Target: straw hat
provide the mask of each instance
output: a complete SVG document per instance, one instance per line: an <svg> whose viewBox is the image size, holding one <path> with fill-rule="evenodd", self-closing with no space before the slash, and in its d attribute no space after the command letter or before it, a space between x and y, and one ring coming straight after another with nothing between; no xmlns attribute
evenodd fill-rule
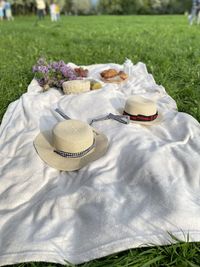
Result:
<svg viewBox="0 0 200 267"><path fill-rule="evenodd" d="M160 122L163 118L161 112L159 111L155 101L136 95L137 96L132 96L127 99L124 110L124 115L128 115L130 116L130 120L135 123L147 125L152 125Z"/></svg>
<svg viewBox="0 0 200 267"><path fill-rule="evenodd" d="M83 167L89 163L98 159L105 154L108 146L108 142L107 137L103 134L96 132L96 130L88 125L88 124L81 121L75 120L68 120L57 123L54 128L50 131L43 132L38 135L34 141L34 145L37 152L42 160L52 167L59 170L68 171L72 171L77 170Z"/></svg>

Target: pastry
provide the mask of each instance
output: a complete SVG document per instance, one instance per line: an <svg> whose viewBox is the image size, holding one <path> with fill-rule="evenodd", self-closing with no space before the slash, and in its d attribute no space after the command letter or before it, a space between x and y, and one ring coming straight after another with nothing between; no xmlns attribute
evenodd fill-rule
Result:
<svg viewBox="0 0 200 267"><path fill-rule="evenodd" d="M101 77L104 82L113 83L118 83L122 82L128 78L128 76L124 71L120 71L118 72L117 70L113 69L107 69L109 70L104 70L104 71L100 73Z"/></svg>
<svg viewBox="0 0 200 267"><path fill-rule="evenodd" d="M88 70L86 69L84 69L80 67L79 68L75 68L74 71L75 71L77 76L80 77L87 77L88 75Z"/></svg>
<svg viewBox="0 0 200 267"><path fill-rule="evenodd" d="M124 71L120 71L118 74L119 76L122 80L126 80L128 77L128 76Z"/></svg>
<svg viewBox="0 0 200 267"><path fill-rule="evenodd" d="M109 70L104 70L104 71L100 73L101 77L105 79L109 79L114 77L118 75L118 72L114 69L107 69Z"/></svg>

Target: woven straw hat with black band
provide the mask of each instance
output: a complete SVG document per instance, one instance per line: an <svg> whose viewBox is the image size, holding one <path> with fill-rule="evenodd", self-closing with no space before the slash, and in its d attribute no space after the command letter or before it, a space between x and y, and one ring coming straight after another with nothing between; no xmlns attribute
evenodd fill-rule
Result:
<svg viewBox="0 0 200 267"><path fill-rule="evenodd" d="M67 120L58 123L51 131L47 131L39 133L37 137L35 138L34 143L35 148L40 158L50 166L56 169L66 171L71 171L78 170L88 164L98 159L104 155L107 151L108 143L107 137L103 134L98 132L88 124L81 121L75 120Z"/></svg>

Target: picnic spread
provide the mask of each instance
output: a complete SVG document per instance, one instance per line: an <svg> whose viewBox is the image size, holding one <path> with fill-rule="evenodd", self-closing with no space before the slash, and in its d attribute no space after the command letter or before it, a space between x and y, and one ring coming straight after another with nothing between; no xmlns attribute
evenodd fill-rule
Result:
<svg viewBox="0 0 200 267"><path fill-rule="evenodd" d="M78 264L131 248L153 245L165 245L174 242L169 233L184 241L189 233L189 241L200 241L200 123L187 113L178 112L176 102L168 95L163 86L157 85L152 75L148 73L145 64L140 62L135 65L128 59L123 65L111 63L78 67L73 63L56 65L52 62L51 75L55 74L57 69L62 70L62 82L53 76L33 79L26 92L17 100L10 104L3 118L0 129L0 266L22 262L39 261L53 262L63 264L67 262ZM50 72L43 66L44 73Z"/></svg>

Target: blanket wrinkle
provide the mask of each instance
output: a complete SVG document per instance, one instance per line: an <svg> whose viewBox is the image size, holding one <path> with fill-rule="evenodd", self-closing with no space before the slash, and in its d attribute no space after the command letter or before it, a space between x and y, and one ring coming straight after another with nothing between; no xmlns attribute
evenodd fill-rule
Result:
<svg viewBox="0 0 200 267"><path fill-rule="evenodd" d="M63 95L60 90L52 89L44 93L35 79L28 87L27 93L23 94L20 99L10 104L3 118L0 130L0 266L29 261L46 261L64 264L66 260L74 264L78 264L131 248L152 245L163 245L171 243L168 232L172 233L178 238L184 240L188 232L190 236L190 241L200 241L200 200L199 196L200 184L200 143L199 139L200 131L200 124L189 114L178 112L176 102L167 93L164 87L157 85L152 75L148 73L146 66L142 62L133 66L132 75L124 84L107 84L101 89L78 95ZM80 170L72 172L60 172L50 167L40 159L33 146L33 141L39 132L49 130L58 122L64 119L55 112L55 108L59 108L71 118L90 122L92 118L100 117L109 113L122 114L126 99L133 94L156 100L163 117L161 123L151 126L147 126L131 123L127 125L111 120L96 122L92 125L96 130L102 132L108 137L109 143L108 151L102 158L89 164ZM123 66L112 63L88 66L89 78L101 81L99 73L103 70L111 67L121 70Z"/></svg>

